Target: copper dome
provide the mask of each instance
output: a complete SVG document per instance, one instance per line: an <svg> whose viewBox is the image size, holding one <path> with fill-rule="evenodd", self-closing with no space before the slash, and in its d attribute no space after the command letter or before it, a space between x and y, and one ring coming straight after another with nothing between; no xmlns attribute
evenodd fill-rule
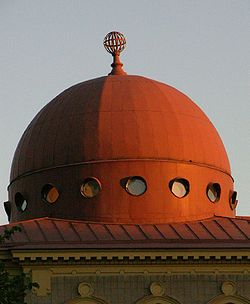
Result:
<svg viewBox="0 0 250 304"><path fill-rule="evenodd" d="M222 142L215 128L205 114L188 97L172 87L144 77L127 75L117 75L98 78L78 84L64 91L43 108L32 121L24 133L16 150L12 165L9 192L9 199L12 205L11 221L22 220L46 216L51 217L88 220L93 221L139 223L166 222L209 217L215 214L233 216L234 212L229 206L229 197L233 190L233 185L228 158ZM82 196L79 189L83 181L89 177L94 177L100 181L102 190L98 195L90 199ZM140 176L146 181L147 188L142 196L128 195L124 185L130 176ZM169 185L176 177L188 181L188 194L181 199L172 194ZM60 196L54 204L45 203L40 194L44 185L55 185ZM212 182L220 185L221 193L219 201L211 203L207 197L206 188ZM27 201L27 209L23 212L17 209L14 202L16 193L21 193Z"/></svg>

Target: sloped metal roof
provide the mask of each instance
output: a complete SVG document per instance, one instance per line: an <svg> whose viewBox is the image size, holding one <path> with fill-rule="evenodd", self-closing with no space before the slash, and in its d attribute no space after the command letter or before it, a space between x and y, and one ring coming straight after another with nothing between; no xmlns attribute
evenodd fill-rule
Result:
<svg viewBox="0 0 250 304"><path fill-rule="evenodd" d="M213 217L213 218L191 222L160 224L142 224L138 225L130 224L116 224L98 223L45 218L31 220L3 226L0 227L0 233L16 224L21 227L21 232L16 232L11 239L1 246L2 249L79 249L84 248L88 249L95 248L105 249L120 248L132 248L136 249L145 248L227 248L250 248L250 217L238 217L234 218L222 217Z"/></svg>

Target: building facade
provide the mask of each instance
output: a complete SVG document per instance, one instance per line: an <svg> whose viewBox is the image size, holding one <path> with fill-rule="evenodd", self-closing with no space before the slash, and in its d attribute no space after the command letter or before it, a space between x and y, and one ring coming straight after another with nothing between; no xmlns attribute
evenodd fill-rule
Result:
<svg viewBox="0 0 250 304"><path fill-rule="evenodd" d="M144 77L125 74L119 57L126 44L125 38L119 32L111 32L104 38L104 46L113 57L112 70L109 75L80 83L64 91L49 103L37 114L24 133L17 147L12 164L9 190L9 201L4 204L10 223L8 227L18 225L22 229L1 247L0 256L6 263L8 269L13 272L24 272L40 285L34 289L26 297L26 303L38 304L43 303L74 304L78 303L143 304L250 304L250 217L236 217L237 198L228 158L223 144L215 128L199 107L184 94L170 86ZM1 232L7 227L1 226Z"/></svg>

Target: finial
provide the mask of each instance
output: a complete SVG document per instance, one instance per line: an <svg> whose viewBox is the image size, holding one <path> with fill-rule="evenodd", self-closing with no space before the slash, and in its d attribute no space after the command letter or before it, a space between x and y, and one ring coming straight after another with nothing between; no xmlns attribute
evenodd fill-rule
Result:
<svg viewBox="0 0 250 304"><path fill-rule="evenodd" d="M108 75L126 75L126 72L122 69L123 64L120 60L119 56L121 52L125 49L126 44L126 40L124 36L120 32L116 32L114 31L107 34L104 39L103 44L107 52L111 53L113 57L113 63L111 64L112 70L110 74Z"/></svg>

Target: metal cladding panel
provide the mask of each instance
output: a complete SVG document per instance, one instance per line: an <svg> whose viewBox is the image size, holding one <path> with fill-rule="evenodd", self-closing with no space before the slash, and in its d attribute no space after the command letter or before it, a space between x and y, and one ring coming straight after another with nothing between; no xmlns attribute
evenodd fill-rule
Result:
<svg viewBox="0 0 250 304"><path fill-rule="evenodd" d="M193 223L188 223L186 224L200 240L211 240L215 239L211 233L205 228L201 222L195 222Z"/></svg>
<svg viewBox="0 0 250 304"><path fill-rule="evenodd" d="M28 221L23 225L21 224L20 226L23 232L24 230L30 242L42 242L46 241L46 238L44 237L44 233L42 229L41 230L37 222L37 221ZM15 233L14 236L18 236L19 233Z"/></svg>
<svg viewBox="0 0 250 304"><path fill-rule="evenodd" d="M215 238L215 239L220 240L227 240L232 238L227 234L223 228L223 226L219 225L215 220L213 221L204 221L203 224Z"/></svg>
<svg viewBox="0 0 250 304"><path fill-rule="evenodd" d="M166 239L171 240L172 238L172 240L176 239L180 239L179 233L178 235L177 232L168 224L160 224L155 226L157 227L157 228L165 238Z"/></svg>
<svg viewBox="0 0 250 304"><path fill-rule="evenodd" d="M133 240L143 240L147 239L145 235L141 229L140 229L138 225L123 225L124 229L126 230L129 235L132 241Z"/></svg>
<svg viewBox="0 0 250 304"><path fill-rule="evenodd" d="M58 242L64 241L64 240L60 232L55 224L55 221L49 220L50 219L47 219L43 220L36 220L37 223L42 231L46 241L51 242L55 242L60 241ZM25 223L23 225L25 228ZM67 223L66 224L67 226Z"/></svg>
<svg viewBox="0 0 250 304"><path fill-rule="evenodd" d="M146 225L140 225L140 227L143 232L147 237L148 239L161 240L161 239L164 240L164 237L163 236L157 229L154 225L148 225L144 224Z"/></svg>
<svg viewBox="0 0 250 304"><path fill-rule="evenodd" d="M215 221L221 226L221 227L232 239L237 240L245 240L247 239L241 231L242 230L239 230L229 218L225 218L223 219L219 219Z"/></svg>
<svg viewBox="0 0 250 304"><path fill-rule="evenodd" d="M197 162L220 168L230 174L230 168L225 150L216 130L204 113L187 96L170 86L144 77L130 75L102 77L81 83L66 90L56 97L40 111L27 128L18 145L13 161L11 181L25 173L53 166L64 165L85 161L124 158L165 158Z"/></svg>
<svg viewBox="0 0 250 304"><path fill-rule="evenodd" d="M72 225L79 236L82 242L86 241L84 242L92 241L96 241L97 239L97 238L93 232L90 228L88 224L79 222L72 222Z"/></svg>
<svg viewBox="0 0 250 304"><path fill-rule="evenodd" d="M21 232L15 232L11 239L1 246L4 250L9 247L22 249L43 248L57 249L62 248L68 249L87 248L186 248L250 248L250 227L248 219L234 219L218 217L199 221L169 224L147 225L110 224L104 223L100 224L47 218L17 223L21 228ZM6 228L10 228L14 225L0 226L0 234Z"/></svg>
<svg viewBox="0 0 250 304"><path fill-rule="evenodd" d="M62 237L65 241L70 241L74 242L75 241L79 241L81 240L76 231L71 223L71 222L54 221L55 224Z"/></svg>
<svg viewBox="0 0 250 304"><path fill-rule="evenodd" d="M113 238L111 234L106 227L106 225L98 224L89 224L89 226L93 232L96 236L98 240L113 240Z"/></svg>
<svg viewBox="0 0 250 304"><path fill-rule="evenodd" d="M122 241L127 240L131 240L131 239L126 231L123 227L122 225L117 225L113 224L111 225L107 224L106 226L107 228L110 232L115 240L120 240Z"/></svg>
<svg viewBox="0 0 250 304"><path fill-rule="evenodd" d="M242 220L232 219L233 222L242 233L244 233L245 236L249 239L250 239L250 218L249 216L248 221L246 220Z"/></svg>
<svg viewBox="0 0 250 304"><path fill-rule="evenodd" d="M188 226L182 223L178 223L174 224L171 224L171 225L173 228L182 239L188 239L192 240L193 239L197 239L197 237Z"/></svg>
<svg viewBox="0 0 250 304"><path fill-rule="evenodd" d="M74 85L57 96L40 111L29 125L21 139L16 150L12 166L9 190L9 200L12 205L11 222L16 222L45 217L58 218L69 220L82 220L103 223L149 224L190 221L210 217L215 214L223 216L235 216L235 211L231 210L228 200L228 193L234 189L227 155L222 142L215 128L202 110L184 94L170 86L147 78L134 75L117 75L97 78ZM120 181L134 175L143 177L148 185L145 195L136 198L127 194ZM87 177L96 177L102 185L102 192L92 199L92 204L80 194L80 185ZM179 198L173 195L166 185L179 176L186 179L192 189L183 199L183 204L179 204ZM220 204L212 204L204 194L207 186L213 180L219 183L222 189ZM52 184L57 187L60 194L56 205L47 204L41 196L42 188L48 184ZM28 202L27 210L21 213L15 205L15 196L19 191ZM187 227L180 230L180 236L196 235ZM70 230L68 235L63 232L62 237L70 238ZM159 235L153 229L150 233ZM107 231L107 238L111 237Z"/></svg>

